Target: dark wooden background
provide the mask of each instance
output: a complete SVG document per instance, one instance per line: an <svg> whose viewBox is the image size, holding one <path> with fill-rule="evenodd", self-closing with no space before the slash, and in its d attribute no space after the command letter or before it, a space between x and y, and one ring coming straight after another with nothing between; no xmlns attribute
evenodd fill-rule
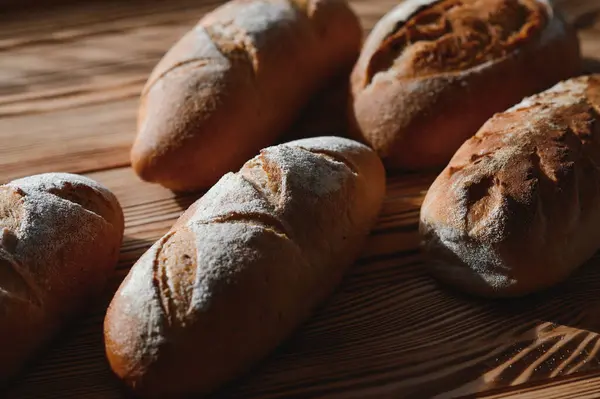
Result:
<svg viewBox="0 0 600 399"><path fill-rule="evenodd" d="M493 398L600 398L600 257L593 260L562 286L527 299L500 302L475 299L442 289L426 275L418 249L417 221L420 203L434 175L395 175L388 178L388 193L384 209L359 262L354 266L335 295L287 343L245 377L235 381L215 396L226 398L445 398L470 395ZM167 49L208 10L221 1L201 0L78 2L54 0L0 0L0 181L52 170L83 173L109 186L121 200L126 216L126 236L117 273L104 297L56 338L0 396L8 398L122 398L128 395L111 373L104 358L101 327L106 303L133 263L201 193L177 196L161 187L140 182L129 168L128 151L135 133L135 117L139 92L153 66ZM579 29L588 71L600 71L600 0L563 0L556 3ZM338 128L337 122L323 115L336 115L335 92L324 92L296 125L296 130L308 129L324 133ZM398 1L352 0L366 31Z"/></svg>

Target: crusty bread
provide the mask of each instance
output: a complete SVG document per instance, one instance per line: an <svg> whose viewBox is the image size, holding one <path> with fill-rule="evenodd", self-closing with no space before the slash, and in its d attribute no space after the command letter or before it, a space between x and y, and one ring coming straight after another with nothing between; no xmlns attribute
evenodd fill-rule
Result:
<svg viewBox="0 0 600 399"><path fill-rule="evenodd" d="M142 93L138 122L138 134L131 152L132 165L141 178L179 191L211 187L223 174L237 169L262 148L272 144L290 125L313 93L324 85L338 71L346 70L358 57L362 32L357 18L343 0L233 0L208 14L168 52L153 71Z"/></svg>
<svg viewBox="0 0 600 399"><path fill-rule="evenodd" d="M578 41L575 33L544 0L406 0L382 18L368 38L352 75L351 136L367 143L378 151L388 169L420 169L444 167L462 143L471 136L493 115L517 103L525 96L534 94L578 73L581 66Z"/></svg>
<svg viewBox="0 0 600 399"><path fill-rule="evenodd" d="M378 214L385 192L385 174L380 159L367 146L337 136L300 140L264 149L259 156L247 162L239 172L227 174L203 197L190 207L167 234L162 238L136 263L113 299L105 320L105 340L108 359L114 372L139 393L146 396L174 397L180 394L209 392L243 372L267 354L289 335L336 286L346 268L356 260L364 241Z"/></svg>
<svg viewBox="0 0 600 399"><path fill-rule="evenodd" d="M509 110L490 119L475 136L465 142L442 173L435 181L426 196L421 211L421 230L424 248L429 257L428 266L439 279L467 292L488 296L516 296L530 293L557 284L600 249L600 74L565 81L545 92L527 99Z"/></svg>
<svg viewBox="0 0 600 399"><path fill-rule="evenodd" d="M0 341L4 344L0 354L0 380L4 381L20 369L30 356L63 325L65 321L101 290L116 265L124 228L122 211L116 198L108 190L92 180L81 176L66 174L42 174L13 181L0 187Z"/></svg>

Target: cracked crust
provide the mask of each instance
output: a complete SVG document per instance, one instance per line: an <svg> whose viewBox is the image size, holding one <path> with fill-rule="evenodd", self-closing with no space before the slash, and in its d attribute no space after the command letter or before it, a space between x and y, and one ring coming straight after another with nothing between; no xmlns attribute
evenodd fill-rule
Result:
<svg viewBox="0 0 600 399"><path fill-rule="evenodd" d="M335 73L351 66L358 56L362 32L358 20L344 0L234 0L219 7L202 18L196 26L168 51L152 72L142 93L138 117L138 133L131 152L132 166L142 179L159 183L174 190L190 190L210 187L224 174L239 167L262 148L271 144L293 121L314 92L321 88Z"/></svg>
<svg viewBox="0 0 600 399"><path fill-rule="evenodd" d="M392 67L397 70L394 76L398 79L406 79L424 77L465 70L487 62L499 59L539 38L543 29L547 26L548 17L547 8L541 3L535 0L490 0L486 2L480 2L476 0L442 0L418 12L406 22L398 21L392 32L388 35L370 59L366 71L366 80L370 83L376 74L387 71Z"/></svg>
<svg viewBox="0 0 600 399"><path fill-rule="evenodd" d="M105 336L107 355L113 371L137 392L146 396L173 396L181 394L210 392L226 381L237 376L263 357L291 333L334 288L345 270L356 258L381 206L385 188L385 177L383 167L377 155L366 146L343 138L325 137L297 141L265 149L235 173L229 173L184 213L168 234L153 246L134 266L112 301L105 322Z"/></svg>
<svg viewBox="0 0 600 399"><path fill-rule="evenodd" d="M545 0L408 0L387 14L376 26L367 40L352 74L352 91L353 95L351 119L352 136L367 143L379 153L388 167L394 169L425 169L445 166L459 146L477 131L494 113L503 111L528 95L541 91L562 80L578 75L581 65L578 42L574 30L563 21Z"/></svg>
<svg viewBox="0 0 600 399"><path fill-rule="evenodd" d="M514 107L490 119L474 137L465 142L429 190L421 211L421 229L424 247L432 259L430 263L434 275L463 290L489 296L505 296L522 295L548 287L561 281L596 252L600 241L600 151L600 119L599 110L600 75L567 80L542 93L528 98Z"/></svg>

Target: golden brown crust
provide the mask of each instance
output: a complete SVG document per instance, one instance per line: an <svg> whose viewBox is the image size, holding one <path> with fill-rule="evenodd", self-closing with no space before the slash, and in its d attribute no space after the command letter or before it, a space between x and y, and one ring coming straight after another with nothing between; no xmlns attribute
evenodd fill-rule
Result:
<svg viewBox="0 0 600 399"><path fill-rule="evenodd" d="M233 0L208 14L169 51L156 67L143 90L138 119L138 135L131 152L132 166L142 178L179 191L210 187L225 173L238 168L261 148L271 144L289 126L313 93L326 83L327 78L354 62L359 52L361 29L357 18L344 1L332 0L291 1L286 0Z"/></svg>
<svg viewBox="0 0 600 399"><path fill-rule="evenodd" d="M477 134L462 146L428 192L421 211L421 228L425 250L433 257L430 263L433 273L441 279L466 291L492 296L509 296L526 294L556 284L596 252L599 246L600 196L600 75L566 81L539 95L531 97L509 110L490 119Z"/></svg>
<svg viewBox="0 0 600 399"><path fill-rule="evenodd" d="M79 310L102 289L116 264L123 232L123 214L115 197L106 189L90 179L70 174L43 174L17 180L0 187L0 338L5 345L0 354L0 381L4 381L20 369L30 356L62 326L64 322Z"/></svg>
<svg viewBox="0 0 600 399"><path fill-rule="evenodd" d="M422 169L445 165L462 142L472 135L491 116L530 95L578 73L580 66L579 47L575 33L544 0L464 0L430 1L428 5L419 7L424 1L409 0L384 17L368 38L352 76L353 104L352 135L375 148L390 168Z"/></svg>
<svg viewBox="0 0 600 399"><path fill-rule="evenodd" d="M105 320L105 338L107 355L113 371L141 395L168 397L189 393L207 393L246 370L286 338L335 287L345 270L356 258L381 206L385 188L385 177L383 167L377 155L366 146L338 137L301 140L265 149L235 174L227 174L183 215L173 228L137 262L113 299Z"/></svg>

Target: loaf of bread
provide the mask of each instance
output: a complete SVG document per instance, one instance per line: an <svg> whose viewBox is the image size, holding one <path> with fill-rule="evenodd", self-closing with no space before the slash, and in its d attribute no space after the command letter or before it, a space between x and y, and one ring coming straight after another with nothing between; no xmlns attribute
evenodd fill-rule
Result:
<svg viewBox="0 0 600 399"><path fill-rule="evenodd" d="M565 278L600 248L600 75L567 80L545 92L529 98L512 108L491 118L479 132L462 146L429 190L422 206L420 228L430 270L439 279L464 291L485 296L502 297L523 295L552 286Z"/></svg>
<svg viewBox="0 0 600 399"><path fill-rule="evenodd" d="M362 32L358 19L343 0L234 0L208 14L168 52L153 71L143 91L138 119L138 134L131 152L132 165L141 178L177 190L190 190L209 187L227 172L236 170L263 147L270 145L289 127L313 93L322 87L339 71L347 71L358 56Z"/></svg>
<svg viewBox="0 0 600 399"><path fill-rule="evenodd" d="M133 267L112 301L105 320L105 339L107 356L113 371L140 394L147 396L172 397L189 393L206 394L248 369L286 338L337 285L345 269L355 261L380 209L385 191L385 174L381 161L374 152L364 145L340 137L322 137L295 141L262 150L259 156L247 162L238 173L228 173L206 194L186 211L170 231L157 242Z"/></svg>
<svg viewBox="0 0 600 399"><path fill-rule="evenodd" d="M19 370L35 351L87 302L100 292L116 266L124 229L123 214L118 202L112 193L91 179L71 174L42 174L13 181L0 187L0 342L4 343L0 355L0 381L4 382Z"/></svg>
<svg viewBox="0 0 600 399"><path fill-rule="evenodd" d="M528 96L548 88L561 80L572 77L580 71L581 64L578 41L574 30L565 24L545 0L406 0L385 16L376 26L368 38L352 75L353 108L351 114L351 137L366 142L379 153L388 168L413 170L444 167L461 144L478 130L494 113L503 111Z"/></svg>

